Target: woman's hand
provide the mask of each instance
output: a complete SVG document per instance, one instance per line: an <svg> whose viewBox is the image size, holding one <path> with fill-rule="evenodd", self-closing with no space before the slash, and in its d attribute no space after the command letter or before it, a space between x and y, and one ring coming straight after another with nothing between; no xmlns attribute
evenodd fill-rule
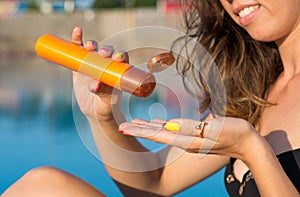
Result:
<svg viewBox="0 0 300 197"><path fill-rule="evenodd" d="M196 136L197 131L196 127L199 123L199 121L184 119L174 119L170 122L177 122L180 126L179 131L171 131L164 128L163 126L164 121L160 120L154 120L150 122L137 119L130 122L126 122L120 125L119 129L126 135L130 135L145 138L160 143L172 145L184 149L189 152L198 153L207 153L228 156L243 159L244 155L248 151L246 150L255 144L250 144L257 139L262 138L248 122L242 119L226 117L218 117L207 121L207 122L204 128L202 137L200 136Z"/></svg>
<svg viewBox="0 0 300 197"><path fill-rule="evenodd" d="M102 120L113 119L114 117L113 111L120 114L121 93L117 90L96 80L95 80L88 76L86 76L77 72L73 72L73 80L74 92L78 103L82 112L89 118L96 118ZM81 27L74 27L72 34L72 42L83 47L89 51L97 51L100 57L107 58L111 58L116 61L121 62L128 62L129 60L128 53L121 51L114 52L113 46L103 46L98 49L97 42L93 41L88 41L85 43L83 43L82 38L83 33Z"/></svg>

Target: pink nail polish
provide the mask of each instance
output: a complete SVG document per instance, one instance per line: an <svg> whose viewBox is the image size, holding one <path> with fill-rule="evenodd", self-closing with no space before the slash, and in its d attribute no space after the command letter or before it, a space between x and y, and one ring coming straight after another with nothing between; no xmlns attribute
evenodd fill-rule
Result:
<svg viewBox="0 0 300 197"><path fill-rule="evenodd" d="M109 49L105 47L101 47L98 53L102 56L105 57L109 56L111 53Z"/></svg>
<svg viewBox="0 0 300 197"><path fill-rule="evenodd" d="M98 83L96 89L95 87L95 92L99 92L102 86L101 87L101 83Z"/></svg>
<svg viewBox="0 0 300 197"><path fill-rule="evenodd" d="M126 136L132 137L134 136L127 133L123 132L123 135Z"/></svg>
<svg viewBox="0 0 300 197"><path fill-rule="evenodd" d="M101 47L100 50L101 51L102 50L108 52L109 50L109 49L105 47Z"/></svg>

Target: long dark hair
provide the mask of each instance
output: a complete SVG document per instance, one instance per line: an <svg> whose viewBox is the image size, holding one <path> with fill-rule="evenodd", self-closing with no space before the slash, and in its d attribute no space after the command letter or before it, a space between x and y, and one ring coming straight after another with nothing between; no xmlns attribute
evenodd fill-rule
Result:
<svg viewBox="0 0 300 197"><path fill-rule="evenodd" d="M225 88L227 103L225 107L226 116L242 118L248 121L253 125L257 125L262 111L264 107L271 105L266 99L269 88L275 81L282 70L282 64L277 47L273 42L267 43L256 41L250 37L248 33L234 22L224 9L219 0L180 0L183 10L184 23L187 36L197 39L198 41L208 52L218 68ZM211 94L207 88L205 88L206 96L202 103L202 109L208 108L211 104ZM191 64L186 64L179 70L185 75L187 70L193 69ZM207 87L204 78L200 75L196 77L202 87Z"/></svg>

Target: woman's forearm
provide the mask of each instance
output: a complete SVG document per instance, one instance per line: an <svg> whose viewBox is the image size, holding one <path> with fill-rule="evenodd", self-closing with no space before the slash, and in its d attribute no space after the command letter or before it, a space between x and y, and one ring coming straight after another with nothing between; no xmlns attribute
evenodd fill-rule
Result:
<svg viewBox="0 0 300 197"><path fill-rule="evenodd" d="M250 169L251 172L254 178L259 190L262 197L279 197L283 196L292 197L296 197L300 195L297 190L292 183L282 168L277 158L272 149L268 143L263 137L259 136L255 136L252 146L247 145L249 147L245 153L244 161Z"/></svg>
<svg viewBox="0 0 300 197"><path fill-rule="evenodd" d="M114 119L107 120L93 119L89 119L90 126L94 137L95 142L102 160L108 172L113 179L121 183L137 189L151 191L156 190L157 184L160 177L160 170L156 167L160 166L158 157L147 149L141 144L135 138L130 136L126 136L120 132L117 131L119 127L117 123Z"/></svg>

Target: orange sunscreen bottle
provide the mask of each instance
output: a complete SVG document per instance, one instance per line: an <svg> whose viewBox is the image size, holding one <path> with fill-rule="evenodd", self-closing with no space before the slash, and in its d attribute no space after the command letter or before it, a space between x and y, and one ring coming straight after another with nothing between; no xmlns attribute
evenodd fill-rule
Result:
<svg viewBox="0 0 300 197"><path fill-rule="evenodd" d="M35 48L37 55L41 57L68 68L72 70L80 72L108 85L115 88L129 93L139 97L147 97L152 93L156 85L155 78L152 73L146 72L126 63L117 62L109 58L102 58L95 52L91 52L73 43L49 34L45 34L38 39L36 43Z"/></svg>

